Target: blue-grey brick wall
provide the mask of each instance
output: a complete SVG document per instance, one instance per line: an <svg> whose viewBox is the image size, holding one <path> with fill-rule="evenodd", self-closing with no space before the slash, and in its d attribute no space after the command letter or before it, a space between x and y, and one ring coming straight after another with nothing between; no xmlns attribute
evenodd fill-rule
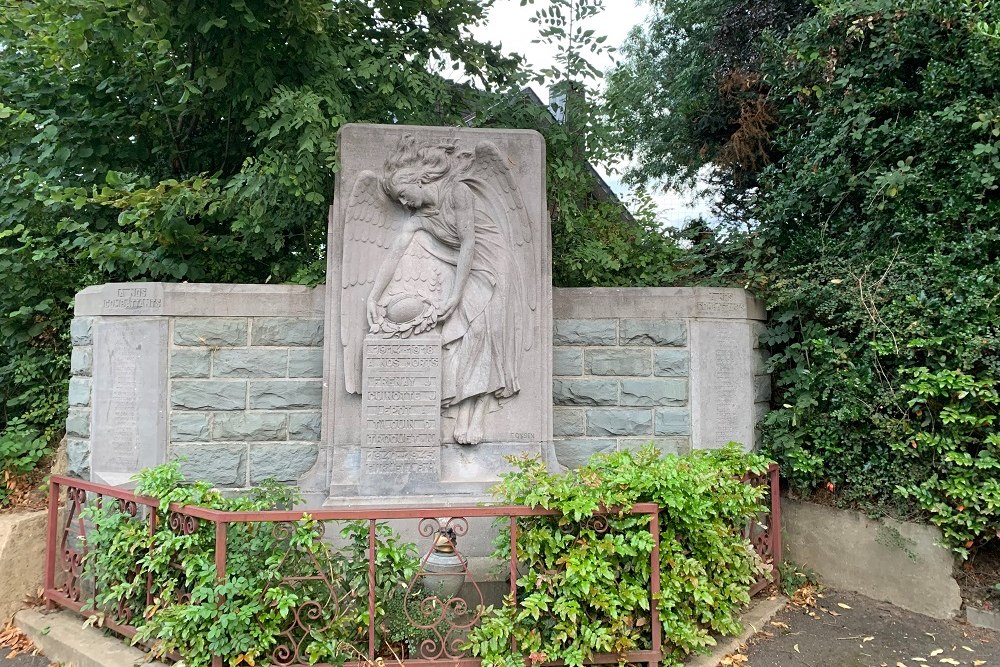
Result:
<svg viewBox="0 0 1000 667"><path fill-rule="evenodd" d="M687 452L690 448L689 370L688 327L685 319L646 319L632 318L559 319L554 320L553 353L553 432L557 459L563 466L576 467L584 464L594 453L633 449L652 442L665 452Z"/></svg>
<svg viewBox="0 0 1000 667"><path fill-rule="evenodd" d="M183 457L182 470L192 478L205 479L223 487L244 487L270 478L292 483L311 468L317 458L321 431L323 351L323 320L319 318L256 317L174 317L171 321L169 447L170 457Z"/></svg>
<svg viewBox="0 0 1000 667"><path fill-rule="evenodd" d="M90 473L90 430L92 407L93 340L92 331L94 317L77 317L72 320L70 332L72 347L68 403L70 407L66 424L66 437L68 457L68 475L89 479Z"/></svg>

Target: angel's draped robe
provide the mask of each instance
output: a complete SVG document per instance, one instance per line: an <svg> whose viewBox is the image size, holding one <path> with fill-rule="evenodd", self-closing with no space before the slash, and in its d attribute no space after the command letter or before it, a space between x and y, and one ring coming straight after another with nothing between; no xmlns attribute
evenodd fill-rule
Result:
<svg viewBox="0 0 1000 667"><path fill-rule="evenodd" d="M519 391L518 368L524 319L519 270L508 241L509 230L504 230L490 214L479 197L474 197L476 202L474 223L475 241L471 270L458 306L442 327L443 362L442 375L442 402L448 405L454 405L468 398L488 394L509 396ZM476 189L475 180L446 183L441 189L440 208L424 208L417 213L423 234L416 234L419 243L434 257L457 269L461 239L458 230L458 216L452 203L454 188L469 187Z"/></svg>

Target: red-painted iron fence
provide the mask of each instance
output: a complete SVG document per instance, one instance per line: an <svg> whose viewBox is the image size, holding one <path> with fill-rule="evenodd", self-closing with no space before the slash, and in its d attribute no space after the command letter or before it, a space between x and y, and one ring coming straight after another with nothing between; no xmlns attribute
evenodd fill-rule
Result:
<svg viewBox="0 0 1000 667"><path fill-rule="evenodd" d="M205 528L214 532L216 577L221 581L226 578L228 543L227 535L233 525L268 524L275 535L290 535L293 523L308 517L322 528L323 522L362 521L368 525L367 598L355 604L367 604L367 656L363 650L348 667L372 666L378 656L376 617L376 529L380 521L416 521L417 532L428 541L419 570L409 583L408 595L422 577L461 576L465 582L463 592L445 600L432 593L420 603L421 617L408 619L424 636L415 652L403 661L408 667L478 667L480 660L467 655L461 648L466 632L480 621L484 599L481 587L467 568L468 560L458 551L456 538L468 533L469 519L504 519L510 534L509 593L516 600L519 519L558 515L555 511L514 506L382 508L238 512L172 504L162 513L159 501L109 486L54 475L50 481L48 545L45 568L45 597L49 606L58 605L87 616L97 613L90 602L102 593L96 578L85 577L83 564L87 549L88 520L84 508L95 507L119 513L124 520L141 522L152 537L163 515L171 532L187 536ZM649 503L632 506L626 513L649 516L649 530L652 541L648 649L619 654L593 655L588 664L645 663L654 666L661 660L661 630L655 600L659 592L659 507ZM280 667L297 667L309 664L301 643L328 614L321 605L337 605L344 601L334 595L321 601L306 598L288 616L288 625L268 659ZM774 581L781 558L777 465L765 475L745 477L745 483L768 486L770 513L748 524L744 532L763 559L773 567ZM145 601L123 600L101 609L103 626L130 638L135 635L134 616L155 601L151 574L144 585ZM456 573L431 571L427 562L442 549L456 555L461 566ZM332 591L328 575L319 571L304 576L298 571L282 579L282 585L295 586L306 580L318 581ZM597 516L590 526L600 532L608 529L608 522ZM763 577L752 589L755 593L771 582ZM217 656L212 663L221 667L224 656ZM186 591L174 592L182 599Z"/></svg>

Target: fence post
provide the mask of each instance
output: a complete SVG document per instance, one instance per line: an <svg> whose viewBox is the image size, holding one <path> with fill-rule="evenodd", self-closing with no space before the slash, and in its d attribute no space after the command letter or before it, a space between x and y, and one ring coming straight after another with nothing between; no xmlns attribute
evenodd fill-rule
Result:
<svg viewBox="0 0 1000 667"><path fill-rule="evenodd" d="M658 610L658 600L660 592L660 542L659 509L657 506L650 515L650 530L653 541L653 548L651 554L651 596L650 609L651 631L651 649L661 657L662 645L661 627ZM659 661L650 662L650 667L657 667Z"/></svg>
<svg viewBox="0 0 1000 667"><path fill-rule="evenodd" d="M769 472L771 511L770 529L771 533L771 542L774 572L773 576L775 585L780 583L780 565L783 559L782 552L781 525L780 490L779 467L776 463L770 465Z"/></svg>
<svg viewBox="0 0 1000 667"><path fill-rule="evenodd" d="M50 593L55 587L55 575L58 511L58 503L61 489L58 481L52 480L49 487L47 540L44 579L44 593L46 610L52 611L56 606L50 597Z"/></svg>
<svg viewBox="0 0 1000 667"><path fill-rule="evenodd" d="M228 524L224 521L215 521L215 562L217 577L216 576L217 583L221 585L225 581L226 575L227 543L227 530ZM213 667L222 667L223 663L223 656L213 655L212 662ZM217 603L220 609L225 597L220 595Z"/></svg>

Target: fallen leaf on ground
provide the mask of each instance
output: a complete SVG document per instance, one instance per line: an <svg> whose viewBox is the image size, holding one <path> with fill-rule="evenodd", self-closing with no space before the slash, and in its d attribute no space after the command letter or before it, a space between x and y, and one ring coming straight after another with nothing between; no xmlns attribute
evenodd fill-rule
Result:
<svg viewBox="0 0 1000 667"><path fill-rule="evenodd" d="M908 666L904 664L906 663L901 662L897 662L896 665L896 667L906 667Z"/></svg>
<svg viewBox="0 0 1000 667"><path fill-rule="evenodd" d="M723 667L739 667L746 664L748 659L746 655L737 652L736 654L728 655L722 658L719 665Z"/></svg>
<svg viewBox="0 0 1000 667"><path fill-rule="evenodd" d="M952 665L959 665L962 664L958 661L951 658L943 658L938 661L941 663Z"/></svg>
<svg viewBox="0 0 1000 667"><path fill-rule="evenodd" d="M972 664L976 667L981 667L981 666L986 664L986 661L982 660L974 660Z"/></svg>
<svg viewBox="0 0 1000 667"><path fill-rule="evenodd" d="M863 637L862 642L863 643L874 640L874 636L865 636L867 637Z"/></svg>
<svg viewBox="0 0 1000 667"><path fill-rule="evenodd" d="M963 645L962 648L967 651L971 652L975 652L974 651L971 647Z"/></svg>
<svg viewBox="0 0 1000 667"><path fill-rule="evenodd" d="M853 608L844 603L838 603L838 606L844 609L851 609Z"/></svg>
<svg viewBox="0 0 1000 667"><path fill-rule="evenodd" d="M793 647L793 649L798 653L800 653L799 646L800 645L796 644Z"/></svg>
<svg viewBox="0 0 1000 667"><path fill-rule="evenodd" d="M933 650L930 654L931 657L934 657L943 653L943 649L938 648Z"/></svg>
<svg viewBox="0 0 1000 667"><path fill-rule="evenodd" d="M0 632L0 648L6 648L10 650L6 656L7 659L12 659L21 654L28 654L37 655L39 651L32 642L31 639L11 623L8 623Z"/></svg>
<svg viewBox="0 0 1000 667"><path fill-rule="evenodd" d="M775 627L784 629L788 629L789 625L783 622L777 621L771 621L770 624Z"/></svg>

